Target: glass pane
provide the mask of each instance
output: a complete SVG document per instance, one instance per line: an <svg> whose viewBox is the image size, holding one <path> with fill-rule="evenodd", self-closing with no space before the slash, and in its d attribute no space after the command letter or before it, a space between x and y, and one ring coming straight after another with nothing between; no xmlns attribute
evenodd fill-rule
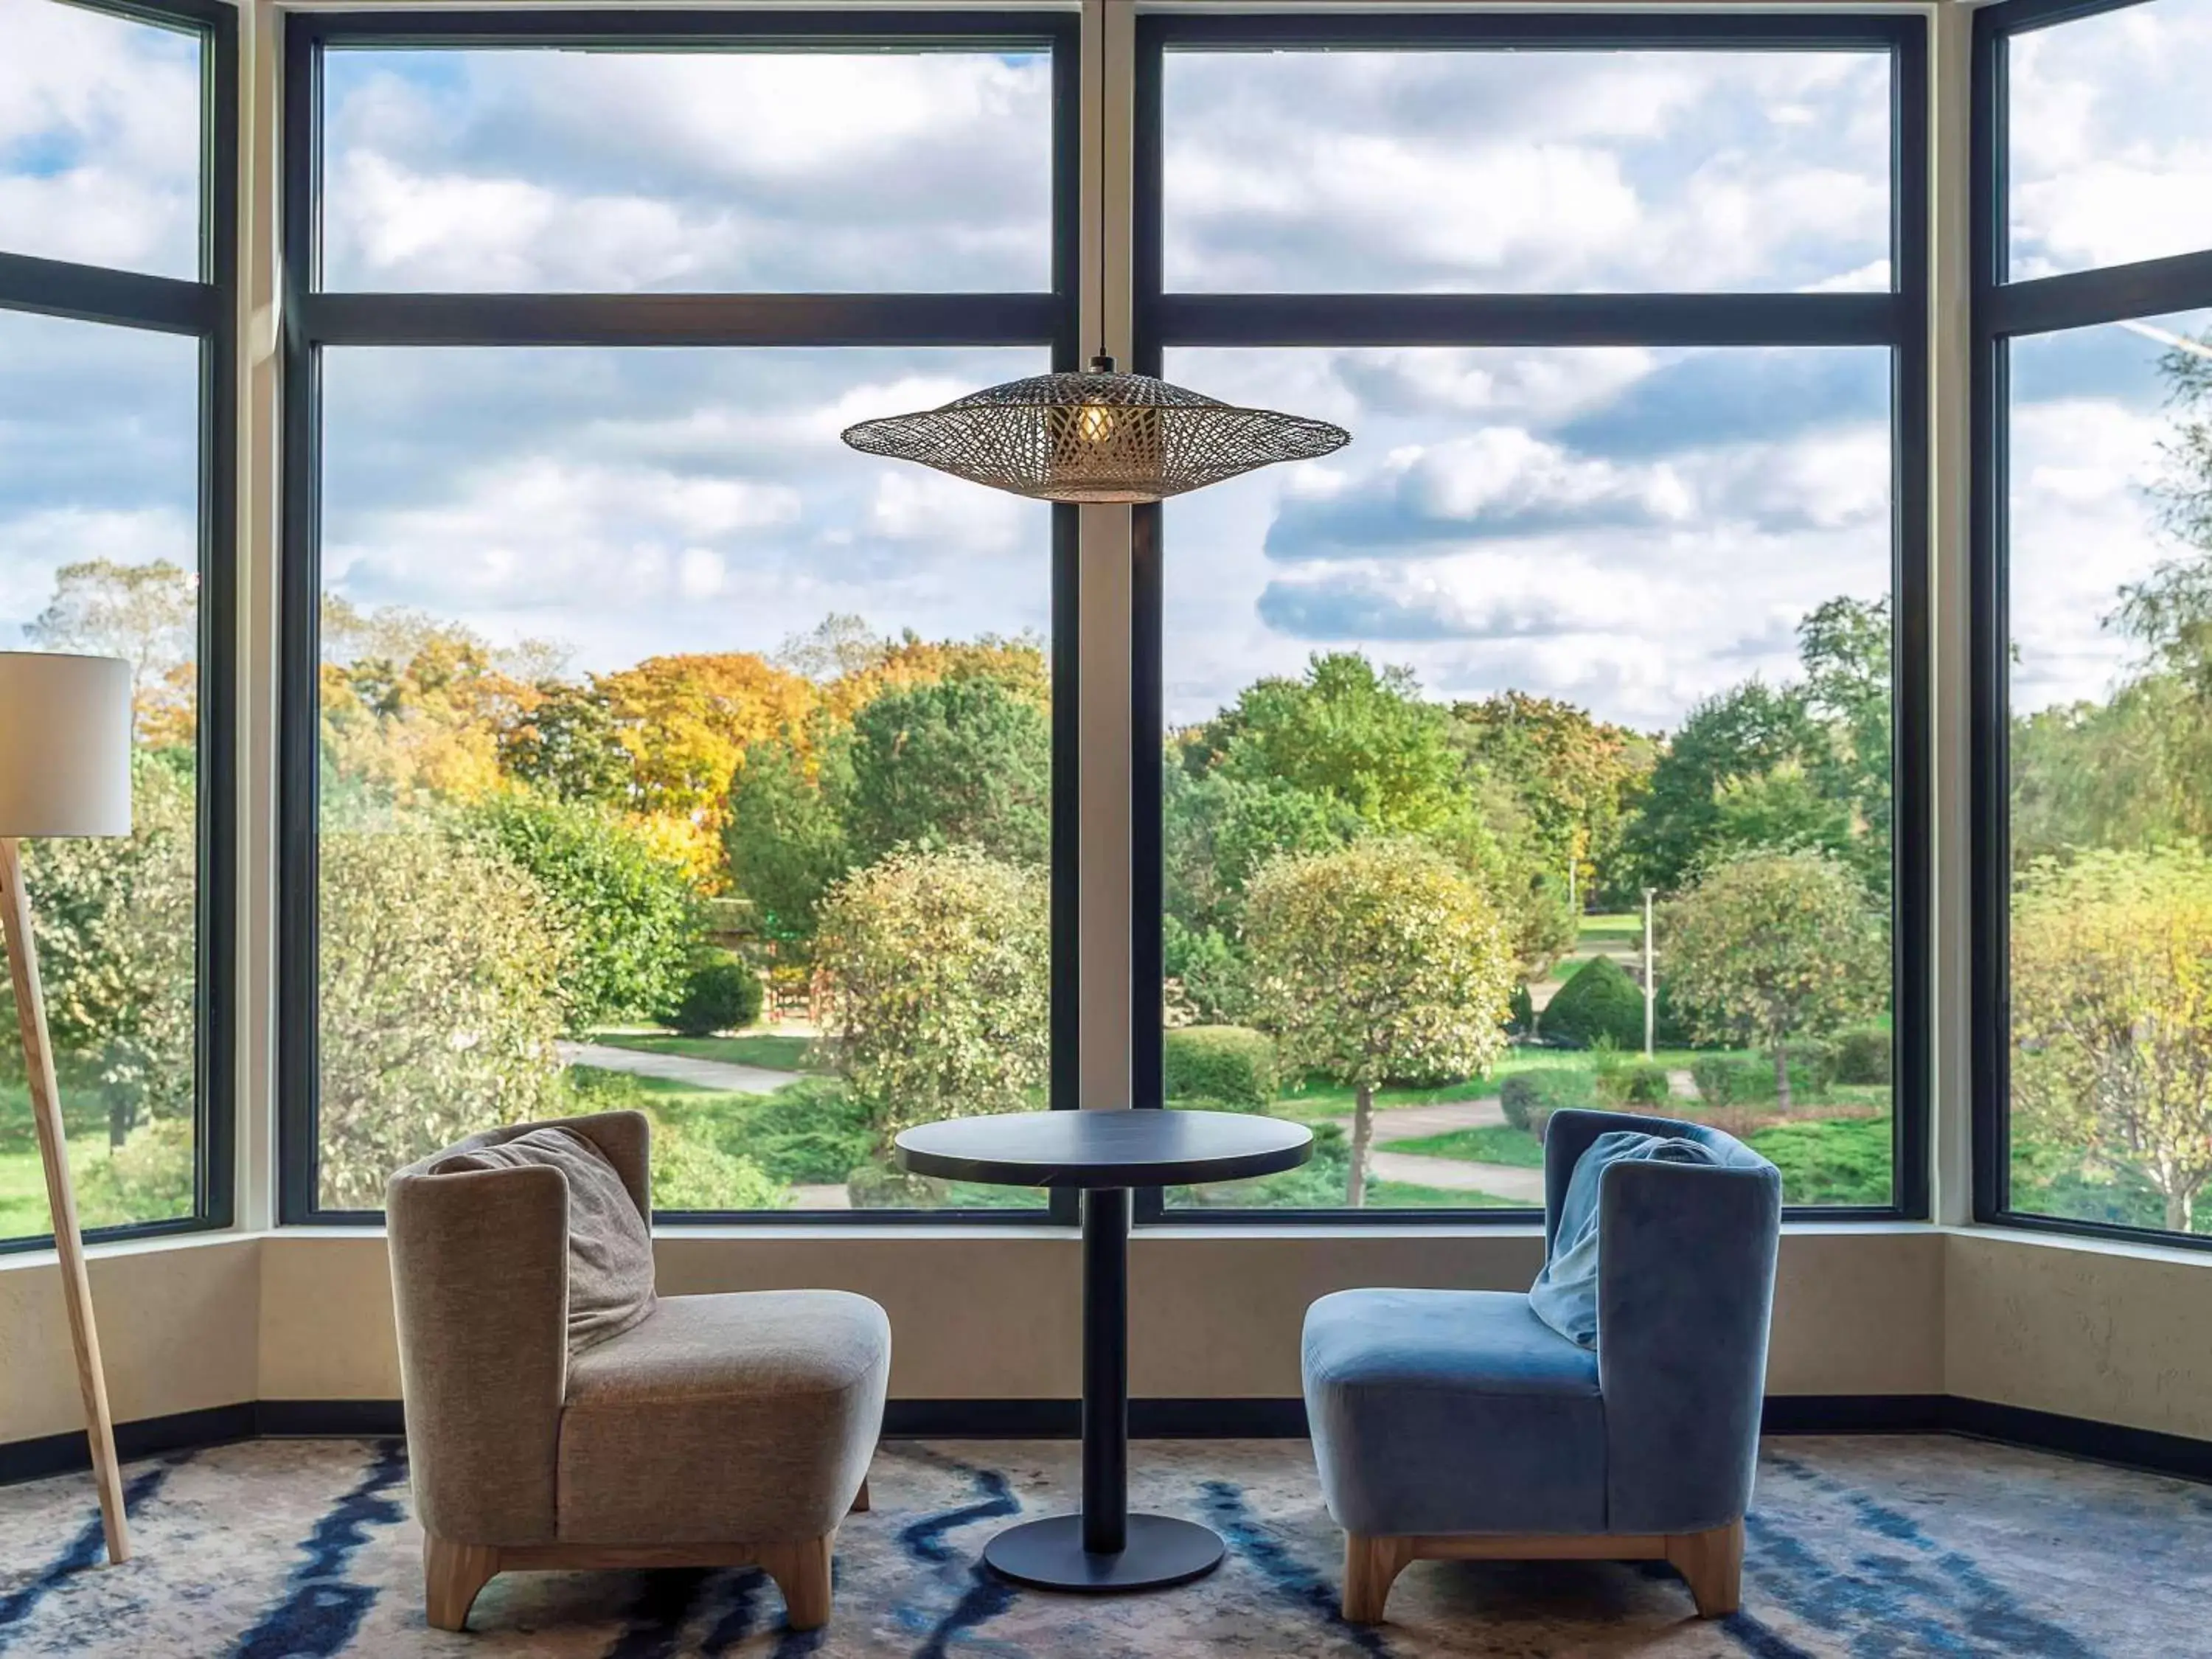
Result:
<svg viewBox="0 0 2212 1659"><path fill-rule="evenodd" d="M22 254L117 267L190 279L200 275L201 37L48 0L0 1L0 250Z"/></svg>
<svg viewBox="0 0 2212 1659"><path fill-rule="evenodd" d="M1166 288L1172 291L1698 291L1889 288L1890 78L1887 55L1861 52L1334 51L1169 53L1164 89Z"/></svg>
<svg viewBox="0 0 2212 1659"><path fill-rule="evenodd" d="M27 841L23 852L82 1221L88 1227L190 1216L195 1210L197 981L196 701L199 345L191 338L0 311L0 647L125 656L134 665L137 747L132 837ZM16 1011L0 986L0 1237L33 1237L52 1230L30 1111Z"/></svg>
<svg viewBox="0 0 2212 1659"><path fill-rule="evenodd" d="M2014 280L2212 248L2212 130L2203 113L2199 70L2212 46L2212 0L2151 0L2141 4L2013 36L2008 47L2009 276Z"/></svg>
<svg viewBox="0 0 2212 1659"><path fill-rule="evenodd" d="M500 291L1036 291L1050 288L1051 79L1048 53L579 52L508 49L467 51L333 50L325 59L325 285L333 289Z"/></svg>
<svg viewBox="0 0 2212 1659"><path fill-rule="evenodd" d="M2212 1175L2212 1010L2203 977L2212 951L2212 732L2205 714L2212 659L2212 311L2019 339L2011 344L2009 612L2014 658L2011 676L2011 1204L2015 1210L2182 1231L2212 1230L2199 1188Z"/></svg>
<svg viewBox="0 0 2212 1659"><path fill-rule="evenodd" d="M489 1124L623 1104L654 1118L656 1200L665 1209L1042 1204L1042 1194L902 1182L886 1156L890 1136L915 1121L1046 1104L1049 978L1049 509L844 448L837 434L859 417L921 407L1045 367L1043 350L352 349L325 352L320 1200L328 1207L374 1207L393 1168Z"/></svg>
<svg viewBox="0 0 2212 1659"><path fill-rule="evenodd" d="M1542 1122L1557 1106L1595 1103L1692 1116L1735 1131L1781 1166L1791 1202L1886 1205L1892 1196L1889 955L1891 447L1888 354L1877 349L1601 349L1178 351L1170 376L1212 395L1340 421L1355 441L1330 460L1261 472L1166 507L1164 858L1168 1103L1273 1109L1322 1130L1320 1156L1303 1172L1177 1199L1223 1206L1540 1206ZM1645 981L1644 905L1656 898L1656 972Z"/></svg>

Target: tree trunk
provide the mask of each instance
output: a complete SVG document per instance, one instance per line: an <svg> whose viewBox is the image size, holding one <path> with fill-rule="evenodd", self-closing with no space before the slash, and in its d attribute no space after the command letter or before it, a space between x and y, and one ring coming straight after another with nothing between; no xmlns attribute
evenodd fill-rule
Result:
<svg viewBox="0 0 2212 1659"><path fill-rule="evenodd" d="M1784 1115L1792 1110L1792 1098L1789 1076L1786 1045L1778 1042L1772 1050L1777 1091L1778 1109Z"/></svg>
<svg viewBox="0 0 2212 1659"><path fill-rule="evenodd" d="M1356 1090L1347 1203L1352 1208L1364 1207L1367 1182L1367 1170L1372 1132L1372 1089L1364 1085Z"/></svg>
<svg viewBox="0 0 2212 1659"><path fill-rule="evenodd" d="M135 1105L118 1091L111 1096L108 1112L109 1144L111 1151L119 1150L125 1146L135 1120Z"/></svg>
<svg viewBox="0 0 2212 1659"><path fill-rule="evenodd" d="M2170 1231L2185 1233L2191 1230L2193 1220L2193 1206L2191 1194L2185 1191L2168 1192L2166 1197L2166 1229Z"/></svg>

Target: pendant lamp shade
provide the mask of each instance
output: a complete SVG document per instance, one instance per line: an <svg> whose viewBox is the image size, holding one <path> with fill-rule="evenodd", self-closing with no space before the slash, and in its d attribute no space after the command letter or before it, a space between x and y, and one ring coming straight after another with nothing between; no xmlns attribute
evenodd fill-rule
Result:
<svg viewBox="0 0 2212 1659"><path fill-rule="evenodd" d="M862 453L920 463L979 483L1045 501L1087 504L1153 502L1276 462L1317 458L1343 447L1350 434L1329 422L1229 404L1147 375L1114 372L1112 358L1099 357L1086 372L1048 374L994 386L933 410L868 420L846 429L842 441Z"/></svg>
<svg viewBox="0 0 2212 1659"><path fill-rule="evenodd" d="M131 830L131 665L120 659L41 653L0 653L0 838L130 835Z"/></svg>

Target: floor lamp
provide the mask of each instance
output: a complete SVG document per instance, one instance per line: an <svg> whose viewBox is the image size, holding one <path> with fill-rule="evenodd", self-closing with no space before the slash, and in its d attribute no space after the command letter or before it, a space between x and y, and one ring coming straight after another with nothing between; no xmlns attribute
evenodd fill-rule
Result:
<svg viewBox="0 0 2212 1659"><path fill-rule="evenodd" d="M0 652L0 911L31 1099L111 1564L131 1555L119 1471L75 1199L19 844L22 837L129 835L131 815L131 676L129 664L115 658Z"/></svg>

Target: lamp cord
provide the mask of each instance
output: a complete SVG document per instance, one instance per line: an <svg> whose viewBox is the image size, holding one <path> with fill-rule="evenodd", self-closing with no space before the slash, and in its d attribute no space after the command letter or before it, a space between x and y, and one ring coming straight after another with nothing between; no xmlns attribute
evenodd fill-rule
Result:
<svg viewBox="0 0 2212 1659"><path fill-rule="evenodd" d="M1108 84L1109 23L1109 9L1102 4L1099 9L1099 39L1097 92L1098 117L1097 173L1099 186L1094 222L1097 248L1098 349L1089 365L1093 373L1115 373L1115 360L1106 349L1108 329L1108 274L1106 198L1108 191Z"/></svg>

